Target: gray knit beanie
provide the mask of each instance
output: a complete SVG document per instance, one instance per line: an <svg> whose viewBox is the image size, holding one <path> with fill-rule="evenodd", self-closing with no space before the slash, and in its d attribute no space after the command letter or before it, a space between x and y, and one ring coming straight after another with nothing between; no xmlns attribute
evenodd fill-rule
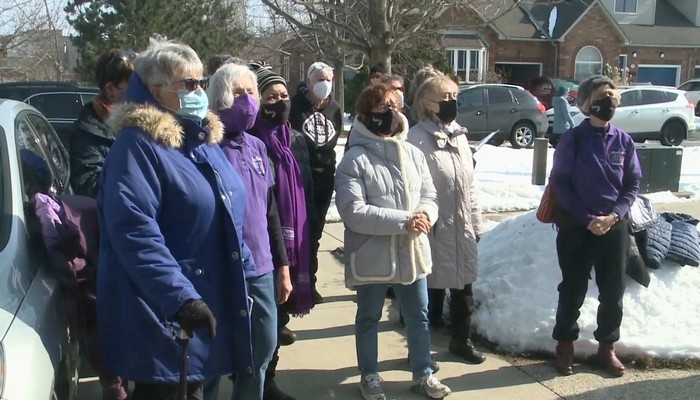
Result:
<svg viewBox="0 0 700 400"><path fill-rule="evenodd" d="M602 86L609 86L614 89L616 86L612 80L606 76L600 75L595 75L588 78L582 82L579 86L577 96L577 104L581 110L584 115L589 115L589 113L583 110L582 106L586 104L590 104L590 99L593 94L596 90Z"/></svg>
<svg viewBox="0 0 700 400"><path fill-rule="evenodd" d="M277 74L272 70L270 66L260 62L252 62L247 65L256 75L258 86L258 91L262 94L267 87L273 84L280 83L286 86L286 82L281 76Z"/></svg>

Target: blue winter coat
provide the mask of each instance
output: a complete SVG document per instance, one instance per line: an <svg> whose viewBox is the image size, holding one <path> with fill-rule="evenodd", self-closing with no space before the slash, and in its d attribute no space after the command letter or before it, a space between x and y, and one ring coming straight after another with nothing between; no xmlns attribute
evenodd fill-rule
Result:
<svg viewBox="0 0 700 400"><path fill-rule="evenodd" d="M252 372L251 334L244 268L255 268L249 249L241 241L246 199L243 183L225 158L218 144L223 136L222 123L211 112L204 124L176 117L159 107L137 75L133 74L126 93L126 103L113 112L108 122L117 137L106 160L97 199L101 234L97 288L99 333L103 357L109 370L130 380L140 382L177 382L179 375L179 347L174 338L180 328L173 318L184 303L191 299L204 299L218 321L216 339L210 339L205 329L196 331L189 345L189 381L200 381L231 373Z"/></svg>

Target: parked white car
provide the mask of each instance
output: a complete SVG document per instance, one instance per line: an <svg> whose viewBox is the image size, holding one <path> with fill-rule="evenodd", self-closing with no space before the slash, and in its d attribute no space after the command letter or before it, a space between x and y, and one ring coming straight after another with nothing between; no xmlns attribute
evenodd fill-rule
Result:
<svg viewBox="0 0 700 400"><path fill-rule="evenodd" d="M679 90L685 91L685 95L689 102L696 105L696 116L700 109L698 106L700 102L700 79L693 79L686 82L679 86Z"/></svg>
<svg viewBox="0 0 700 400"><path fill-rule="evenodd" d="M679 145L696 129L695 116L695 105L686 99L684 91L673 88L657 86L620 87L621 101L611 122L632 136L635 141L642 142L646 140L658 140L664 145L670 146ZM570 107L570 112L575 123L578 124L586 118L577 107ZM551 135L551 129L553 122L553 108L546 111L549 127L548 136Z"/></svg>
<svg viewBox="0 0 700 400"><path fill-rule="evenodd" d="M69 171L67 154L53 128L36 109L24 103L0 98L0 206L3 210L0 223L0 398L14 400L47 400L51 399L70 400L76 398L78 374L78 346L68 327L63 291L46 266L46 252L39 232L35 232L36 220L25 189L31 187L37 176L41 176L41 182L51 181L51 190L61 194L68 186Z"/></svg>

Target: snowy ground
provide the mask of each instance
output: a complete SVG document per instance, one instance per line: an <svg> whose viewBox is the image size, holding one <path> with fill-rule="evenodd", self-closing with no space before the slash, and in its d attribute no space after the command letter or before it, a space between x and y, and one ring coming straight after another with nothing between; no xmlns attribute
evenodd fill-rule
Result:
<svg viewBox="0 0 700 400"><path fill-rule="evenodd" d="M497 147L488 145L481 148L476 154L477 165L475 175L479 191L481 207L484 212L523 211L535 209L539 203L544 187L531 184L533 149L515 149L503 146ZM696 194L689 200L679 199L668 192L651 194L652 200L658 202L700 201L700 147L688 147L684 149L680 185L680 191L687 191ZM338 222L339 217L333 202L327 216L327 221ZM337 162L341 160L346 139L341 138L336 148ZM550 148L548 152L547 169L551 168L554 150Z"/></svg>
<svg viewBox="0 0 700 400"><path fill-rule="evenodd" d="M555 243L556 231L549 225L538 222L534 211L503 221L484 235L479 245L479 276L474 288L478 306L473 320L479 333L506 351L517 352L544 350L552 351L555 343L552 338L558 294L557 287L561 277L556 256ZM696 301L700 292L700 268L685 267L664 263L659 270L650 270L651 282L647 289L628 278L624 304L624 314L620 342L615 346L622 355L646 355L665 358L700 358L700 315ZM592 333L596 329L597 289L594 281L590 281L588 295L582 308L580 317L581 337L576 346L577 354L590 355L596 351L597 346Z"/></svg>

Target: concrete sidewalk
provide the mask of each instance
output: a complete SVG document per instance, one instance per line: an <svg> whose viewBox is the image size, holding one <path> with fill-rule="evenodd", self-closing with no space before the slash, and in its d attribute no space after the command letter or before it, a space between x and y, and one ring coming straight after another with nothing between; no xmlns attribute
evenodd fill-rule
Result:
<svg viewBox="0 0 700 400"><path fill-rule="evenodd" d="M343 224L336 223L326 225L320 253L319 289L325 300L323 304L317 306L308 317L293 319L289 326L298 334L299 340L291 346L282 348L279 370L278 385L298 399L361 399L358 387L359 377L357 366L354 337L354 320L356 308L353 292L344 287L344 268L330 252L342 245ZM437 376L454 390L451 399L537 399L546 400L560 397L500 357L490 354L484 364L473 366L461 362L447 352L448 337L445 330L434 331L432 348L441 368ZM396 309L387 299L383 318L380 323L379 341L380 345L379 358L381 375L385 381L384 386L388 399L423 399L409 391L411 376L407 355L405 330L398 320Z"/></svg>

